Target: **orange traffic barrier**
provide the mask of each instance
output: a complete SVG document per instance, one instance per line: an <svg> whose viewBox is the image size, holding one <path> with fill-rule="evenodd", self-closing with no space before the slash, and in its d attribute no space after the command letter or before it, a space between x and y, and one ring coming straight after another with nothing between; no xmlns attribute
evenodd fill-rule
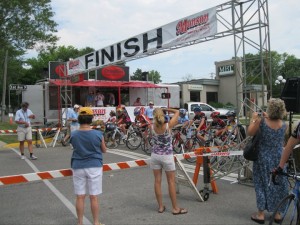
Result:
<svg viewBox="0 0 300 225"><path fill-rule="evenodd" d="M196 164L193 179L193 183L196 185L198 181L198 177L200 170L200 168L203 163L203 156L201 156L205 153L209 153L212 151L208 148L199 148L194 151L197 156ZM217 185L215 180L211 180L210 182L212 189L213 193L218 193L218 190ZM208 164L209 169L210 171L210 175L214 174L213 173L213 172L210 168L210 164Z"/></svg>

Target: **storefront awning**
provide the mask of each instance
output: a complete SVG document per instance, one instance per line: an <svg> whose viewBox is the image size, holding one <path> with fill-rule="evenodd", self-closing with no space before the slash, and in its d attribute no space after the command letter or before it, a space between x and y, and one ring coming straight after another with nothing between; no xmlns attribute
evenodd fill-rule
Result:
<svg viewBox="0 0 300 225"><path fill-rule="evenodd" d="M50 83L59 86L65 86L65 85L69 86L73 86L92 87L121 87L128 88L126 87L145 88L163 88L165 87L161 86L151 83L139 81L122 82L118 81L98 81L100 80L90 81L86 80L79 82L75 83L71 83L71 81L69 80L49 80Z"/></svg>

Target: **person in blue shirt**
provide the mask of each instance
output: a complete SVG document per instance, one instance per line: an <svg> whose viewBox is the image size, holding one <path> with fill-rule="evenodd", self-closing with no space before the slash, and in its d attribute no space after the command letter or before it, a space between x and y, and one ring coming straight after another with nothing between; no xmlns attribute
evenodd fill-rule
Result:
<svg viewBox="0 0 300 225"><path fill-rule="evenodd" d="M145 115L151 120L149 121L153 121L153 114L154 108L154 104L151 100L149 103L149 107L147 107L144 113L144 115Z"/></svg>
<svg viewBox="0 0 300 225"><path fill-rule="evenodd" d="M62 145L65 146L67 141L70 137L72 131L77 130L79 128L78 117L78 112L80 108L80 106L76 104L75 104L73 108L74 109L68 109L67 112L67 133L62 142Z"/></svg>
<svg viewBox="0 0 300 225"><path fill-rule="evenodd" d="M101 224L99 220L99 204L98 197L102 192L103 161L103 154L106 150L103 134L101 131L91 129L90 124L92 123L93 115L93 110L89 107L82 107L79 112L78 121L80 125L79 129L72 132L70 142L72 145L74 150L71 159L71 166L73 173L73 180L74 190L76 197L76 208L78 224L82 225L83 221L85 197L88 193L90 199L90 203L94 224Z"/></svg>
<svg viewBox="0 0 300 225"><path fill-rule="evenodd" d="M189 119L187 114L187 110L182 108L183 109L179 109L179 111L178 124L182 125L182 128L185 129L189 124Z"/></svg>

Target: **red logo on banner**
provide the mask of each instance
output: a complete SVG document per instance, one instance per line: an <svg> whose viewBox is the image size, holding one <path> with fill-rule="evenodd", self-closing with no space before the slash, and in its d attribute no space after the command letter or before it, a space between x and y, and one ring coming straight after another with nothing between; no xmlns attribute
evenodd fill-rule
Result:
<svg viewBox="0 0 300 225"><path fill-rule="evenodd" d="M67 71L65 67L65 65L59 65L57 66L56 66L55 70L56 74L60 76L60 77L64 77L67 76Z"/></svg>
<svg viewBox="0 0 300 225"><path fill-rule="evenodd" d="M101 72L103 77L104 77L111 80L118 80L125 76L125 72L122 68L115 66L108 66L104 68L103 68Z"/></svg>
<svg viewBox="0 0 300 225"><path fill-rule="evenodd" d="M106 114L106 110L104 109L93 109L93 114L96 115L105 115Z"/></svg>

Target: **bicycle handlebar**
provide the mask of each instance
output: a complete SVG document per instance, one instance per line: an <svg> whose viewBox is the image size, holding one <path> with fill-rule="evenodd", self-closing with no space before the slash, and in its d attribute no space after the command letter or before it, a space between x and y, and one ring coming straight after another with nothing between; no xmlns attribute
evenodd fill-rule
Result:
<svg viewBox="0 0 300 225"><path fill-rule="evenodd" d="M274 170L270 172L270 179L269 186L272 179L273 184L275 185L279 185L279 182L276 181L276 177L277 175L286 176L292 178L297 181L300 181L300 175L289 173L287 173L283 171L277 171Z"/></svg>

